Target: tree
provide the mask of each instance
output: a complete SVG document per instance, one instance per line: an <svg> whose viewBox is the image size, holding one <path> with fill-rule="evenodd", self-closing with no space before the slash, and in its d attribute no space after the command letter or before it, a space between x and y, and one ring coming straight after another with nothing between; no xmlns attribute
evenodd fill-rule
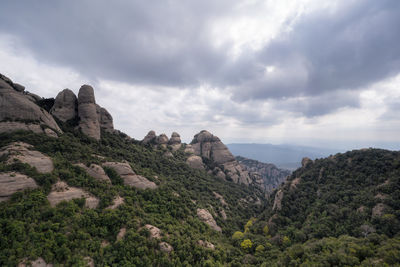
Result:
<svg viewBox="0 0 400 267"><path fill-rule="evenodd" d="M240 240L244 238L244 234L242 232L238 231L237 231L232 235L232 239L236 241L236 240Z"/></svg>
<svg viewBox="0 0 400 267"><path fill-rule="evenodd" d="M251 240L249 239L245 239L241 244L241 248L247 251L253 246L251 245L253 245Z"/></svg>

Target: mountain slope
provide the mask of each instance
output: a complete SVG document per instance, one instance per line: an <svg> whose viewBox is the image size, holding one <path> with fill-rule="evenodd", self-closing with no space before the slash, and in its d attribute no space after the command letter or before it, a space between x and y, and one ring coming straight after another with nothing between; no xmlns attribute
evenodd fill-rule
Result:
<svg viewBox="0 0 400 267"><path fill-rule="evenodd" d="M264 187L267 192L277 188L280 184L284 182L286 178L291 172L287 170L277 168L275 165L267 163L260 162L256 160L249 159L241 156L237 156L236 159L241 165L245 166L246 170L259 173L264 182Z"/></svg>

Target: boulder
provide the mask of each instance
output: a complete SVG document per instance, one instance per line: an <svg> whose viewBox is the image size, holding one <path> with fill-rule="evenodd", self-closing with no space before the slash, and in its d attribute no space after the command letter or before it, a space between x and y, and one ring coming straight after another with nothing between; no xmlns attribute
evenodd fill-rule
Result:
<svg viewBox="0 0 400 267"><path fill-rule="evenodd" d="M29 264L29 261L25 260L23 262L19 263L17 267L28 267L26 266L35 267L53 267L53 264L47 264L44 260L43 258L40 257L35 260L36 261L31 261Z"/></svg>
<svg viewBox="0 0 400 267"><path fill-rule="evenodd" d="M190 154L194 154L195 152L192 146L193 145L188 144L186 146L185 144L184 152Z"/></svg>
<svg viewBox="0 0 400 267"><path fill-rule="evenodd" d="M79 188L74 187L70 187L64 182L60 181L58 182L52 186L52 189L50 193L47 198L50 203L51 206L53 207L63 201L69 201L73 199L84 198L85 198L85 207L90 208L96 208L98 205L99 201L100 200L93 196L89 193Z"/></svg>
<svg viewBox="0 0 400 267"><path fill-rule="evenodd" d="M160 242L159 245L159 247L162 252L169 253L173 251L173 247L169 244L166 242Z"/></svg>
<svg viewBox="0 0 400 267"><path fill-rule="evenodd" d="M115 209L121 205L124 204L124 198L122 198L122 197L118 195L115 199L114 197L113 204L107 207L107 209Z"/></svg>
<svg viewBox="0 0 400 267"><path fill-rule="evenodd" d="M274 203L273 204L273 208L271 209L276 210L281 210L281 203L284 193L282 190L281 188L280 191L279 189L275 195Z"/></svg>
<svg viewBox="0 0 400 267"><path fill-rule="evenodd" d="M14 142L0 150L0 156L5 155L8 157L7 163L11 165L14 161L18 160L24 163L26 163L36 168L39 173L49 173L53 171L54 167L53 163L50 157L46 156L38 151L32 150L33 146L29 144L21 142Z"/></svg>
<svg viewBox="0 0 400 267"><path fill-rule="evenodd" d="M89 167L82 163L74 164L79 167L80 167L86 171L88 175L100 181L104 181L110 183L111 183L111 181L109 177L106 174L103 168L100 166L96 164L90 164L90 166Z"/></svg>
<svg viewBox="0 0 400 267"><path fill-rule="evenodd" d="M152 130L148 132L148 133L141 142L144 144L150 143L155 141L156 137L157 137L155 131Z"/></svg>
<svg viewBox="0 0 400 267"><path fill-rule="evenodd" d="M215 249L215 245L210 242L201 240L199 240L198 243L198 245L208 249L214 250Z"/></svg>
<svg viewBox="0 0 400 267"><path fill-rule="evenodd" d="M147 224L143 227L146 228L148 231L149 229L150 234L150 238L159 239L161 238L161 230L158 228L152 225L148 224Z"/></svg>
<svg viewBox="0 0 400 267"><path fill-rule="evenodd" d="M100 124L100 128L105 130L106 131L111 133L114 132L113 119L110 113L104 108L103 108L96 104L96 110L98 118Z"/></svg>
<svg viewBox="0 0 400 267"><path fill-rule="evenodd" d="M12 81L3 75L0 74L0 132L11 132L17 130L31 130L31 128L38 133L44 133L43 129L48 127L60 133L62 132L61 130L51 115L45 110L34 103L22 92L15 90L19 88ZM36 127L32 126L36 124ZM42 125L46 127L41 127Z"/></svg>
<svg viewBox="0 0 400 267"><path fill-rule="evenodd" d="M202 169L203 171L204 167L203 162L201 157L194 155L192 155L187 158L186 162L191 168L198 169Z"/></svg>
<svg viewBox="0 0 400 267"><path fill-rule="evenodd" d="M76 118L78 114L77 110L78 108L78 101L76 95L69 89L64 89L63 91L59 92L55 99L55 100L54 104L50 111L51 114L56 117L60 120L64 122Z"/></svg>
<svg viewBox="0 0 400 267"><path fill-rule="evenodd" d="M213 192L214 196L218 199L223 206L228 206L228 205L224 199L222 195L218 194L217 192Z"/></svg>
<svg viewBox="0 0 400 267"><path fill-rule="evenodd" d="M215 220L210 213L210 212L205 209L197 209L197 215L201 221L202 221L208 225L214 230L219 232L223 231L222 230L217 224Z"/></svg>
<svg viewBox="0 0 400 267"><path fill-rule="evenodd" d="M175 132L173 132L170 139L169 138L169 143L168 143L172 148L173 152L174 151L178 150L181 146L182 145L181 143L181 139L179 134Z"/></svg>
<svg viewBox="0 0 400 267"><path fill-rule="evenodd" d="M92 258L88 256L84 257L84 259L85 260L87 264L86 266L89 267L95 267L94 261L93 258Z"/></svg>
<svg viewBox="0 0 400 267"><path fill-rule="evenodd" d="M126 234L127 229L125 228L121 228L118 234L117 235L116 240L119 241L123 239Z"/></svg>
<svg viewBox="0 0 400 267"><path fill-rule="evenodd" d="M163 134L159 135L156 139L156 144L161 145L167 145L169 141L168 136L167 138L166 134Z"/></svg>
<svg viewBox="0 0 400 267"><path fill-rule="evenodd" d="M98 117L96 110L96 104L95 100L94 91L92 87L88 85L83 85L80 89L78 95L78 115L80 120L79 123L79 127L84 134L97 140L101 139L100 138L100 125Z"/></svg>
<svg viewBox="0 0 400 267"><path fill-rule="evenodd" d="M224 209L221 209L220 212L220 214L224 221L225 219L226 221L227 217L226 213Z"/></svg>
<svg viewBox="0 0 400 267"><path fill-rule="evenodd" d="M106 162L102 165L113 169L118 173L123 180L124 180L124 184L130 186L141 189L147 189L145 188L153 189L157 188L157 185L153 182L150 181L146 178L142 176L135 174L128 162L127 164L125 161L124 163L118 162Z"/></svg>
<svg viewBox="0 0 400 267"><path fill-rule="evenodd" d="M38 186L35 181L35 180L23 174L22 174L15 172L3 172L5 173L0 173L0 202L8 200L11 196L13 194L19 191L22 191L28 189L33 189L38 188Z"/></svg>

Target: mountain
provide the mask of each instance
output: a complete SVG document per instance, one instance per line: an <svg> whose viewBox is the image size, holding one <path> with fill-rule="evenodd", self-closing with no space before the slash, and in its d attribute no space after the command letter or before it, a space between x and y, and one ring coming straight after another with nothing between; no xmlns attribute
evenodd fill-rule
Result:
<svg viewBox="0 0 400 267"><path fill-rule="evenodd" d="M301 165L283 183L269 193L265 181L277 186L278 180L264 180L260 173L277 174L285 172L270 165L243 158L236 158L219 138L205 130L195 135L190 144L181 143L179 133L174 133L169 137L152 131L140 142L113 128L112 115L96 104L94 90L90 85L82 85L77 97L70 89L63 90L54 98L45 99L26 91L24 87L0 74L0 266L268 266L398 266L400 259L400 152L377 149L356 150L319 159L302 158Z"/></svg>
<svg viewBox="0 0 400 267"><path fill-rule="evenodd" d="M277 168L275 165L269 163L265 163L250 159L239 156L237 155L236 160L250 172L259 173L264 182L265 191L270 191L276 188L281 185L291 173L291 171Z"/></svg>
<svg viewBox="0 0 400 267"><path fill-rule="evenodd" d="M235 143L231 144L226 145L235 156L242 156L248 158L254 159L262 162L266 162L271 163L281 168L285 169L294 170L301 166L301 162L302 158L307 157L313 159L326 157L330 155L335 154L343 151L339 150L321 148L317 148L304 146L288 145L257 144L246 144Z"/></svg>

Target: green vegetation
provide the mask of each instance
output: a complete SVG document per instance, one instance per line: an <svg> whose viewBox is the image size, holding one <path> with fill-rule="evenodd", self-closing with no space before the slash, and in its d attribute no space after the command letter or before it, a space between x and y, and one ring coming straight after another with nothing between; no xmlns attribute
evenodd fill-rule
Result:
<svg viewBox="0 0 400 267"><path fill-rule="evenodd" d="M224 181L202 171L189 168L185 162L185 153L181 150L176 151L173 158L163 156L165 152L127 139L125 135L102 133L103 139L98 142L73 130L74 121L62 125L64 134L58 138L51 138L44 135L21 131L10 134L0 134L0 148L14 141L22 141L33 145L35 149L51 157L56 169L50 174L40 174L32 167L17 161L6 165L6 157L0 157L0 172L15 171L28 175L36 181L41 188L15 193L9 202L0 202L0 266L15 266L25 258L33 260L42 257L46 262L68 266L85 266L84 257L88 256L94 259L96 266L400 266L400 153L375 149L349 152L318 160L294 172L286 183L265 199L258 190ZM72 164L79 162L86 164L127 160L134 171L157 184L158 188L154 190L141 190L125 186L121 177L112 168L104 168L113 184L101 182L91 177L82 169ZM77 199L51 207L47 199L52 186L58 179L85 190L101 200L97 209L84 208L84 199ZM199 220L196 214L198 208L204 208L211 212L223 233L218 233ZM150 232L143 227L147 223L162 229L161 240L150 238ZM117 195L124 197L125 203L116 209L106 209ZM263 205L245 204L241 200L250 196L261 199ZM169 243L174 249L169 254L158 249L161 241ZM277 190L282 191L281 209L273 209ZM215 245L215 250L200 246L198 240L208 241ZM117 242L117 236L121 228L127 228L126 235ZM222 195L228 206L223 206L212 192ZM227 220L223 220L219 213L222 209L227 213Z"/></svg>

